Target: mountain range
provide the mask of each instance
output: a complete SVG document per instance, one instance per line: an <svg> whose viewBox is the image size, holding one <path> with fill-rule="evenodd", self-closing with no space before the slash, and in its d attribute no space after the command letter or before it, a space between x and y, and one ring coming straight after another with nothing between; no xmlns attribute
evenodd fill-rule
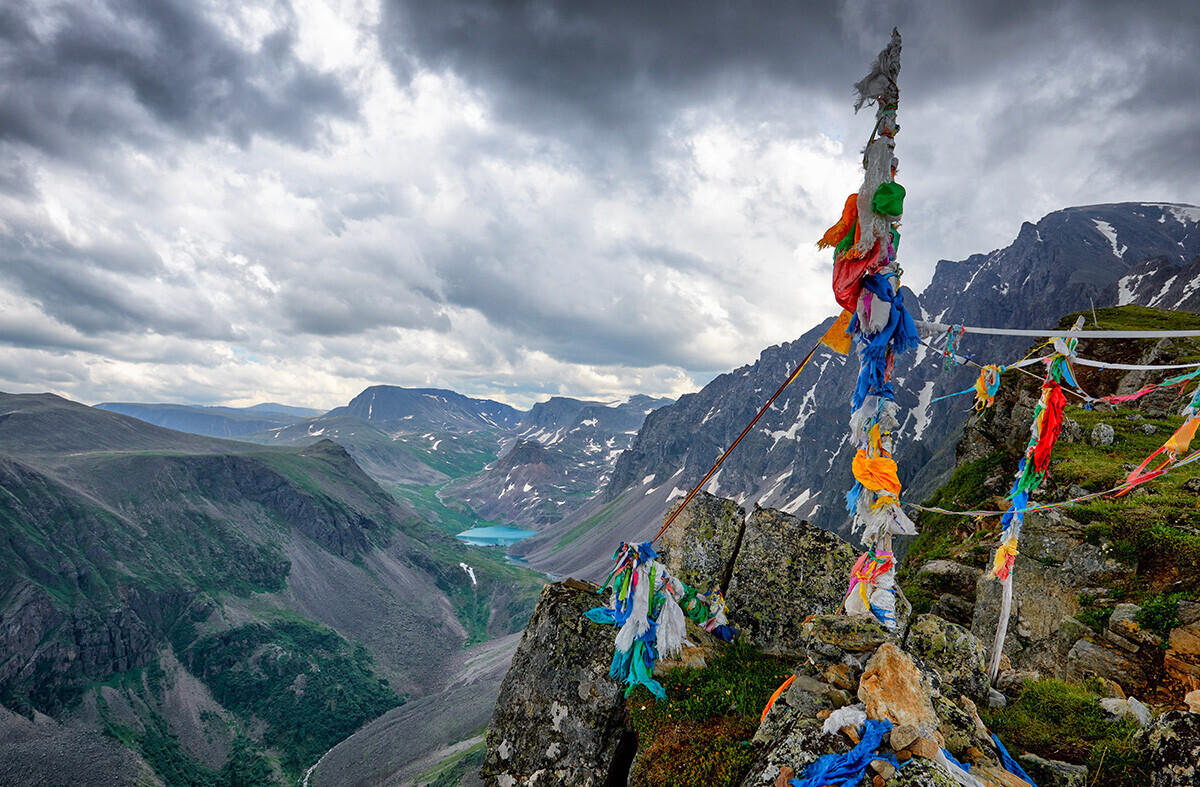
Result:
<svg viewBox="0 0 1200 787"><path fill-rule="evenodd" d="M493 674L467 668L475 644L520 631L531 608L540 578L462 544L419 518L407 504L386 493L336 444L325 439L303 448L272 448L166 430L129 417L46 395L0 395L0 617L0 704L31 721L5 717L10 756L0 757L0 783L28 783L28 762L46 757L61 762L61 771L44 775L72 783L133 782L128 774L151 773L172 783L261 783L254 774L277 772L291 779L364 722L417 697L433 695ZM105 730L110 774L73 759L72 735L80 729ZM457 708L460 717L482 724L491 708L486 699Z"/></svg>
<svg viewBox="0 0 1200 787"><path fill-rule="evenodd" d="M1200 209L1188 205L1124 203L1068 208L1023 225L1009 247L955 261L940 260L930 283L919 296L904 288L905 304L916 319L969 326L1052 329L1061 314L1120 303L1195 308L1200 279ZM652 537L669 508L702 478L720 455L832 324L832 317L793 341L765 349L757 361L716 378L700 391L649 414L632 447L620 455L606 489L572 515L510 548L532 566L555 575L603 577L615 544ZM780 508L849 538L849 521L842 496L853 484L848 433L849 398L857 373L857 361L820 346L811 361L704 488L734 498L742 505ZM895 452L907 498L919 501L939 487L953 467L953 448L970 409L969 398L937 399L972 387L978 372L968 366L946 368L942 355L924 346L895 360L895 382L901 422ZM967 334L958 345L958 352L982 363L1012 363L1025 351L1026 339Z"/></svg>

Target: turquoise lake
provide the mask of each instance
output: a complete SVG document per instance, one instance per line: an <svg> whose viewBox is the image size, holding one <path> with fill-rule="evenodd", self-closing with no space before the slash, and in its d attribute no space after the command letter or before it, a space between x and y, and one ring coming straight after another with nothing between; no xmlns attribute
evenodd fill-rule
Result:
<svg viewBox="0 0 1200 787"><path fill-rule="evenodd" d="M475 528L459 533L456 537L470 544L484 546L508 546L535 534L535 531L505 526L489 526L491 527Z"/></svg>

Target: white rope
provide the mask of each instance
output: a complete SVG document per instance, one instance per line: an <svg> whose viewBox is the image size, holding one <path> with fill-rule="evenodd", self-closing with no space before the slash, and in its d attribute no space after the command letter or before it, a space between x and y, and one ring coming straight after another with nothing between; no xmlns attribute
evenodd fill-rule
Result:
<svg viewBox="0 0 1200 787"><path fill-rule="evenodd" d="M1200 338L1200 330L1186 331L1120 331L1098 330L1040 330L993 328L970 326L953 326L925 321L914 321L919 331L924 330L932 334L947 332L952 327L961 327L964 333L972 333L988 335L1035 337L1048 338L1097 338L1120 339L1171 338Z"/></svg>
<svg viewBox="0 0 1200 787"><path fill-rule="evenodd" d="M1146 365L1113 363L1097 361L1076 356L1071 359L1073 363L1098 368L1138 371L1147 371L1200 368L1200 363L1161 365Z"/></svg>

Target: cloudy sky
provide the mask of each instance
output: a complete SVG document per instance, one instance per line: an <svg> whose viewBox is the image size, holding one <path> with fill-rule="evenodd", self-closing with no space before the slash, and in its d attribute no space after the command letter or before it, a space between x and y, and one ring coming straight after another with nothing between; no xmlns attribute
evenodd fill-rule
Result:
<svg viewBox="0 0 1200 787"><path fill-rule="evenodd" d="M813 245L860 181L859 152L873 126L872 112L852 112L851 91L896 24L903 34L898 179L908 190L900 258L908 285L922 289L937 262L1008 245L1023 222L1068 205L1135 200L1200 202L1200 3L1147 1L736 2L401 0L7 0L0 5L0 391L53 391L77 400L338 406L370 384L445 387L523 407L554 394L606 399L634 392L677 396L799 334L836 309L828 286L830 259Z"/></svg>

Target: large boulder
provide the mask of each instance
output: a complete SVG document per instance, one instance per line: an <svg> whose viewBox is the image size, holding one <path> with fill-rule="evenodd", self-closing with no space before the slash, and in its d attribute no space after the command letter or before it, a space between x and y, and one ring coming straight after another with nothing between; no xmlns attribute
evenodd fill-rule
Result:
<svg viewBox="0 0 1200 787"><path fill-rule="evenodd" d="M733 501L700 491L677 516L674 522L662 535L656 546L661 560L672 574L688 585L702 591L713 589L725 589L730 579L730 572L742 535L745 519L745 511Z"/></svg>
<svg viewBox="0 0 1200 787"><path fill-rule="evenodd" d="M1013 602L1003 651L1011 658L1030 645L1053 636L1067 617L1075 616L1079 611L1078 592L1058 569L1027 559L1018 559L1014 569ZM989 654L994 641L1001 603L1002 584L989 572L984 572L977 583L975 613L970 630Z"/></svg>
<svg viewBox="0 0 1200 787"><path fill-rule="evenodd" d="M503 683L486 738L487 753L480 774L487 787L517 787L525 785L569 784L581 787L603 787L613 773L618 773L623 784L636 748L635 734L629 729L624 699L624 686L608 675L616 629L589 622L582 614L600 603L601 597L584 583L569 580L545 586Z"/></svg>
<svg viewBox="0 0 1200 787"><path fill-rule="evenodd" d="M858 697L864 704L868 719L889 719L894 725L916 727L926 738L939 727L939 720L931 700L933 689L930 679L920 671L910 656L891 643L883 643L866 665L858 686Z"/></svg>
<svg viewBox="0 0 1200 787"><path fill-rule="evenodd" d="M727 596L733 624L742 630L742 636L752 644L768 652L785 653L797 652L805 617L838 612L844 598L850 572L858 556L857 550L837 536L781 511L756 508L747 521L740 550L735 561Z"/></svg>
<svg viewBox="0 0 1200 787"><path fill-rule="evenodd" d="M989 683L985 653L978 640L965 628L932 615L920 615L908 632L907 649L923 659L937 674L943 686L959 694L964 694L975 700L987 700Z"/></svg>
<svg viewBox="0 0 1200 787"><path fill-rule="evenodd" d="M1159 716L1152 725L1140 732L1135 740L1148 752L1148 760L1152 765L1151 787L1182 787L1200 784L1200 714L1183 711L1173 711Z"/></svg>
<svg viewBox="0 0 1200 787"><path fill-rule="evenodd" d="M1120 649L1081 639L1072 646L1066 658L1066 674L1069 679L1079 681L1091 675L1116 681L1126 693L1138 690L1146 684L1146 674L1141 664L1126 652Z"/></svg>

